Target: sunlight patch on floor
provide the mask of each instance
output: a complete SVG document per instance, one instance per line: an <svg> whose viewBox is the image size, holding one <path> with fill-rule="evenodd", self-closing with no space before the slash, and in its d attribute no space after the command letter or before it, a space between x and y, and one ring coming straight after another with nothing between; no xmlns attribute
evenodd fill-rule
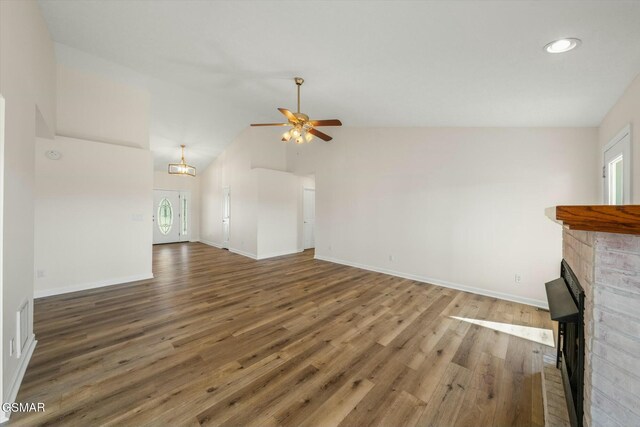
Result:
<svg viewBox="0 0 640 427"><path fill-rule="evenodd" d="M450 316L451 318L489 328L501 332L546 345L550 347L555 347L553 335L553 331L549 329L531 327L490 321L470 318L466 318L454 316Z"/></svg>

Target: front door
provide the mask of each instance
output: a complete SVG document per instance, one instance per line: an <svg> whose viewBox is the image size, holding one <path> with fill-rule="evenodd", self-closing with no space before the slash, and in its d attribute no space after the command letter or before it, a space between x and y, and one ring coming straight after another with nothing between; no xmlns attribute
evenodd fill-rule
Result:
<svg viewBox="0 0 640 427"><path fill-rule="evenodd" d="M153 233L153 244L180 242L180 231L181 225L180 214L181 208L179 192L166 190L154 190Z"/></svg>

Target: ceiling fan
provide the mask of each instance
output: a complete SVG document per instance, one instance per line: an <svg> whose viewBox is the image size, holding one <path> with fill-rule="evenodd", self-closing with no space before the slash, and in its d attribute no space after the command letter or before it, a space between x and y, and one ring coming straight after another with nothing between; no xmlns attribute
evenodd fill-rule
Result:
<svg viewBox="0 0 640 427"><path fill-rule="evenodd" d="M298 144L309 142L316 136L325 141L331 141L332 137L316 129L316 127L325 126L342 126L341 121L337 119L323 120L310 120L308 115L300 112L300 86L304 83L304 79L300 77L295 77L294 79L297 86L297 97L298 105L297 112L293 114L290 110L283 108L277 108L288 120L288 123L251 124L251 126L289 126L293 127L282 135L282 141L287 142L292 139Z"/></svg>

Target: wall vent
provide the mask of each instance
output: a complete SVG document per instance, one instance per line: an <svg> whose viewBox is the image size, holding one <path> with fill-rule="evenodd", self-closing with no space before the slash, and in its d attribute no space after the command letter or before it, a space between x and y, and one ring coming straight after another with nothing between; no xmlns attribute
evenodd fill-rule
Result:
<svg viewBox="0 0 640 427"><path fill-rule="evenodd" d="M16 357L20 358L25 348L29 334L29 301L25 300L21 305L18 310L16 316Z"/></svg>

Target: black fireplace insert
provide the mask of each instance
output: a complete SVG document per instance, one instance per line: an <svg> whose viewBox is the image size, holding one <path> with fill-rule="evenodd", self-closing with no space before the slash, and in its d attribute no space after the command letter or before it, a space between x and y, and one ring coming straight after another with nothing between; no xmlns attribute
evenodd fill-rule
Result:
<svg viewBox="0 0 640 427"><path fill-rule="evenodd" d="M577 278L565 260L561 261L561 277L545 284L551 318L558 322L557 366L562 372L563 383L569 415L572 427L582 427L583 423L584 369L585 344L584 335L584 291Z"/></svg>

